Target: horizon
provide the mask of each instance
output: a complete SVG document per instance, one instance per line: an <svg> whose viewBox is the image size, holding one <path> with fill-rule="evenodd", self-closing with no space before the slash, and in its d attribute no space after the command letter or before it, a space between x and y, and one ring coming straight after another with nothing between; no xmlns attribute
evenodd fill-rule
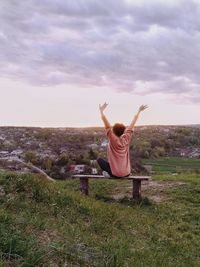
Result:
<svg viewBox="0 0 200 267"><path fill-rule="evenodd" d="M95 128L99 128L103 129L106 127L102 126L86 126L76 127L70 126L56 127L49 127L35 126L31 126L25 125L27 126L13 125L0 125L0 128L33 128L50 129L80 129ZM191 127L200 126L200 124L162 124L164 125L156 124L147 124L145 125L137 125L133 128L146 127L180 127ZM125 125L126 127L129 125Z"/></svg>
<svg viewBox="0 0 200 267"><path fill-rule="evenodd" d="M199 112L200 100L200 66L199 62L200 48L199 44L200 38L199 28L200 0L183 1L179 0L169 1L156 0L148 1L142 0L98 1L90 0L86 2L77 0L73 2L61 0L51 1L20 1L2 0L0 4L0 47L1 51L0 76L0 125L22 125L22 127L42 127L46 128L75 127L103 127L98 108L98 105L105 102L110 103L105 113L112 124L118 121L128 125L131 121L139 106L146 103L150 108L142 113L136 125L181 125L200 124Z"/></svg>

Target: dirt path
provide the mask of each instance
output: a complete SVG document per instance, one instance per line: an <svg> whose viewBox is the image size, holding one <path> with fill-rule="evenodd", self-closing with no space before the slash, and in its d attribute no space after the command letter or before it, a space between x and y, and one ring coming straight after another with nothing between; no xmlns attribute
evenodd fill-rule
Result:
<svg viewBox="0 0 200 267"><path fill-rule="evenodd" d="M150 181L148 182L143 182L142 185L142 195L147 197L151 200L157 203L161 203L167 201L169 201L171 199L169 195L166 190L174 188L181 186L186 184L184 182L172 181ZM132 186L127 184L128 185L123 185L122 187L118 187L116 188L112 197L117 200L121 199L125 197L131 198L132 196Z"/></svg>

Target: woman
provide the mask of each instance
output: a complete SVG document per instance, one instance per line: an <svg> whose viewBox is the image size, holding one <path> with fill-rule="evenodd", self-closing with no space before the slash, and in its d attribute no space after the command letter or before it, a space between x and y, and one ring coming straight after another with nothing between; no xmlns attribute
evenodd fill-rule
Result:
<svg viewBox="0 0 200 267"><path fill-rule="evenodd" d="M131 123L127 128L123 124L117 123L112 127L105 116L104 111L108 104L104 103L103 105L99 105L102 120L103 120L108 140L108 146L107 150L108 162L103 159L99 158L97 161L100 167L103 171L103 175L107 177L111 176L116 177L126 177L130 175L131 169L129 151L129 146L132 136L134 127L138 118L140 113L145 110L148 106L143 104L139 109L137 113L134 117Z"/></svg>

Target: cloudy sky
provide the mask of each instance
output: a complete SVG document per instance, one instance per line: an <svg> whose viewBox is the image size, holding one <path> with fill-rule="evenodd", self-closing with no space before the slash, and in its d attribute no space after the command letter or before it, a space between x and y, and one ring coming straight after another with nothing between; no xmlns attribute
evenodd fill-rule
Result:
<svg viewBox="0 0 200 267"><path fill-rule="evenodd" d="M98 111L98 104L105 101L109 103L107 114L112 124L116 121L129 123L140 104L149 104L149 110L144 113L140 119L139 124L181 124L200 123L200 0L70 0L0 0L0 125L60 126L102 126Z"/></svg>

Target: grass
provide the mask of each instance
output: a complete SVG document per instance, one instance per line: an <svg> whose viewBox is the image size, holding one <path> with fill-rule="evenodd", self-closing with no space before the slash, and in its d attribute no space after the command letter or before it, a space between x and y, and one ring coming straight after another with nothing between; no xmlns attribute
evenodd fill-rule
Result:
<svg viewBox="0 0 200 267"><path fill-rule="evenodd" d="M200 242L200 175L196 174L188 175L160 175L152 178L161 182L177 180L185 182L182 186L167 189L165 193L171 196L169 201L157 204L145 197L140 203L136 203L129 199L106 201L112 197L113 193L119 187L126 188L127 182L113 181L91 181L91 197L81 196L79 192L79 182L74 180L55 183L47 182L38 176L1 172L0 178L0 266L20 266L24 267L37 266L100 266L104 267L133 266L163 267L167 266L182 267L199 266L200 260L199 246ZM97 200L96 195L103 197Z"/></svg>
<svg viewBox="0 0 200 267"><path fill-rule="evenodd" d="M153 166L153 171L157 173L168 172L188 172L188 173L192 172L196 172L200 173L200 159L183 158L177 157L166 157L157 159L149 160L144 160L143 164L149 164Z"/></svg>

